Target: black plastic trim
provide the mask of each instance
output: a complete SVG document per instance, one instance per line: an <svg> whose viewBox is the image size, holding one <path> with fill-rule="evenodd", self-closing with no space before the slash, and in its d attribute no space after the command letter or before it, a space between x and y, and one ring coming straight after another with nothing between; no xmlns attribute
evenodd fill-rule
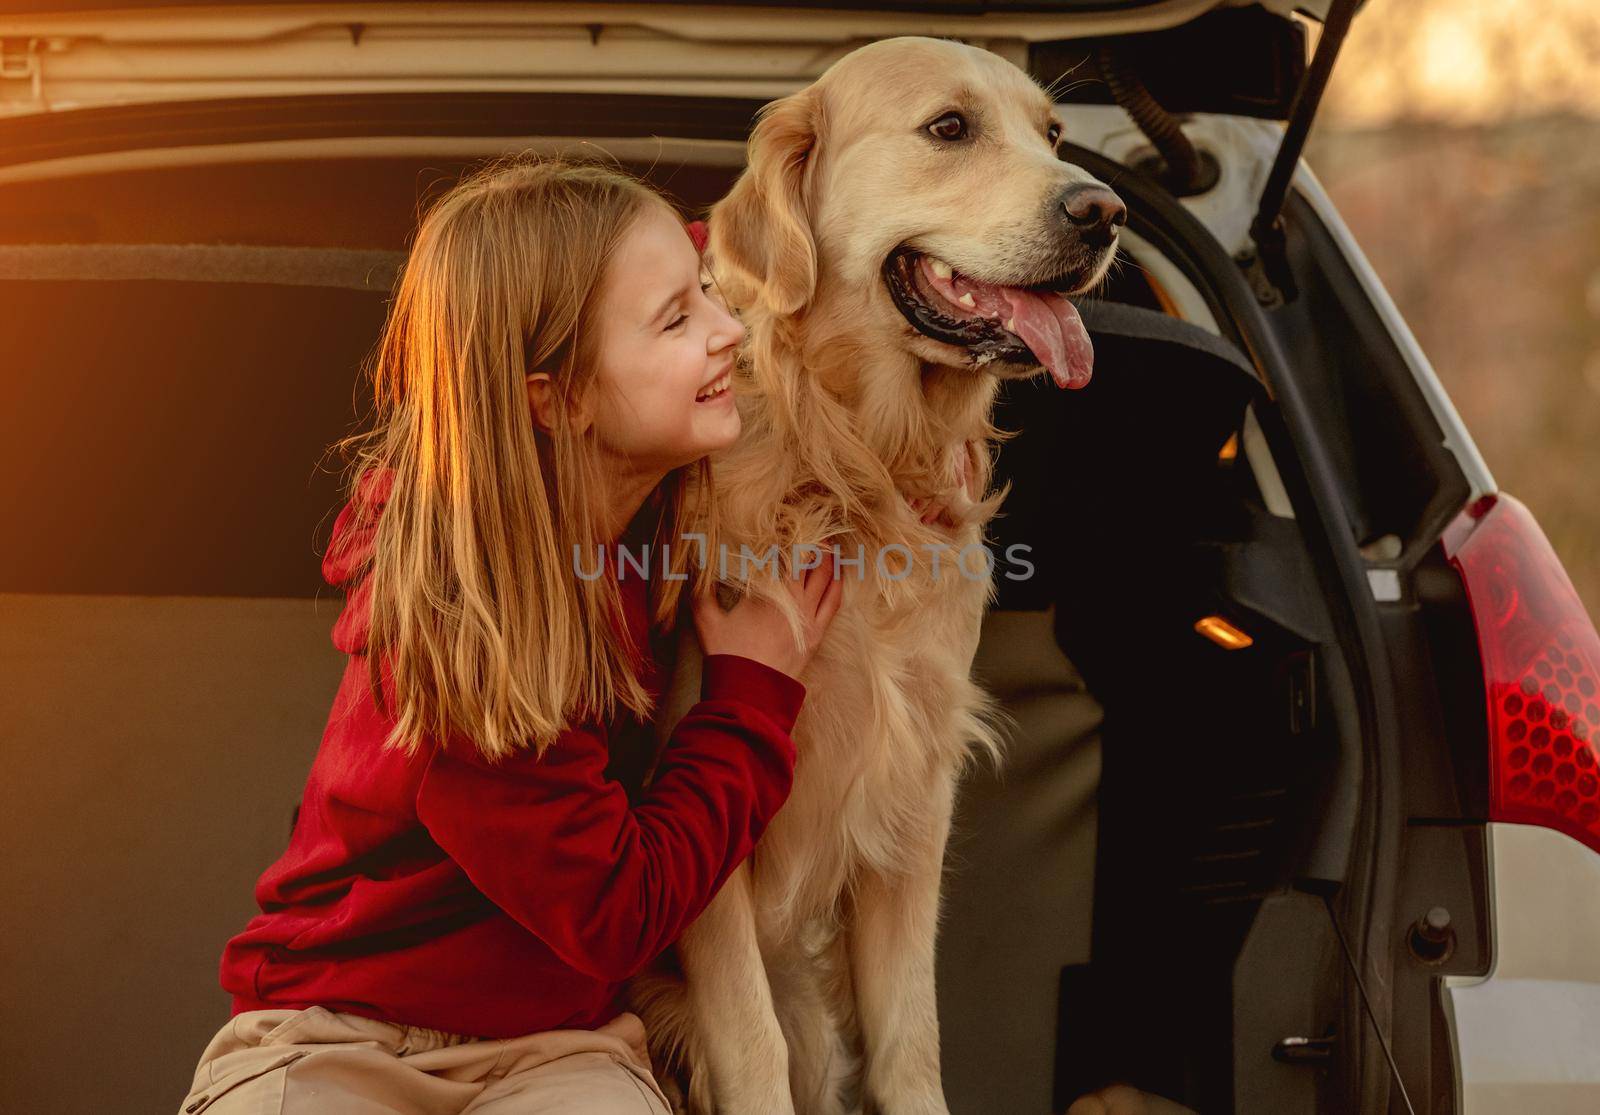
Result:
<svg viewBox="0 0 1600 1115"><path fill-rule="evenodd" d="M1397 807L1400 745L1392 676L1377 610L1345 511L1323 425L1309 394L1299 385L1277 334L1236 263L1203 225L1154 181L1092 151L1066 145L1062 155L1111 184L1129 203L1131 228L1179 266L1208 300L1220 325L1241 345L1273 392L1277 405L1258 412L1316 565L1354 685L1365 748L1360 762L1346 769L1361 771L1361 786L1332 800L1348 801L1359 814L1329 816L1311 851L1304 873L1308 884L1341 890L1340 911L1359 961L1369 970L1386 971L1393 961L1392 921L1401 820ZM1361 1034L1358 1058L1342 1066L1353 1075L1344 1090L1359 1110L1386 1110L1389 1085L1387 1063L1355 1000L1347 994L1345 1033ZM1391 1026L1391 995L1380 984L1371 1006L1382 1027ZM1351 886L1350 872L1360 869L1361 879Z"/></svg>
<svg viewBox="0 0 1600 1115"><path fill-rule="evenodd" d="M1310 202L1296 192L1289 197L1282 214L1291 266L1309 274L1300 283L1305 300L1323 300L1325 312L1342 314L1353 341L1330 355L1360 363L1346 371L1330 365L1317 389L1326 397L1338 397L1353 426L1360 422L1357 443L1334 447L1335 456L1343 458L1347 506L1360 542L1391 532L1403 538L1403 551L1389 565L1407 571L1419 564L1471 497L1471 486L1446 443L1444 431L1416 383L1413 373L1339 245ZM1286 323L1286 339L1326 326L1303 307L1289 304L1272 316ZM1385 454L1395 446L1418 459L1404 460ZM1363 393L1364 385L1376 381L1382 394Z"/></svg>
<svg viewBox="0 0 1600 1115"><path fill-rule="evenodd" d="M323 138L507 136L670 136L675 138L744 141L762 99L612 94L453 92L345 96L323 95L160 102L0 119L0 166L126 150Z"/></svg>

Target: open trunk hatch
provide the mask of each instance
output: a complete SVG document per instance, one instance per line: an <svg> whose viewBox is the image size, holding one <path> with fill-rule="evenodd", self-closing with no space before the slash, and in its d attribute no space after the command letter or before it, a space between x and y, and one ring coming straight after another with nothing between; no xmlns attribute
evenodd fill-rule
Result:
<svg viewBox="0 0 1600 1115"><path fill-rule="evenodd" d="M142 4L33 0L30 12L0 18L0 118L147 102L408 91L599 91L774 98L812 80L838 58L866 41L905 34L959 38L1007 57L1043 81L1065 85L1064 98L1109 102L1104 82L1083 81L1086 41L1116 40L1164 107L1171 111L1220 111L1284 118L1304 64L1303 27L1288 16L1295 7L1320 16L1330 0L1243 6L1210 0L1064 0L1060 2L860 3L793 0L765 3L385 3L201 5L163 0Z"/></svg>

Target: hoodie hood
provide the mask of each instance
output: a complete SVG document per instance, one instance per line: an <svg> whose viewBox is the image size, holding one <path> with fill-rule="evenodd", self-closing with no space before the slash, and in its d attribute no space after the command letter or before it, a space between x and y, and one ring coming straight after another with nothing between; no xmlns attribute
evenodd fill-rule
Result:
<svg viewBox="0 0 1600 1115"><path fill-rule="evenodd" d="M345 592L347 601L333 628L332 641L337 650L349 654L365 653L370 620L369 606L370 580L364 575L372 556L379 516L388 499L394 477L393 469L379 468L363 475L354 495L337 516L328 548L322 562L322 575L328 584Z"/></svg>

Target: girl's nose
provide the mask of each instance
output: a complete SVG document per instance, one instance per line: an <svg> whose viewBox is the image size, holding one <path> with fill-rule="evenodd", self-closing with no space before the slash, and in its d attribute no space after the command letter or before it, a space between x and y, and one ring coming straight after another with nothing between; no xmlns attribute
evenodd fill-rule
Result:
<svg viewBox="0 0 1600 1115"><path fill-rule="evenodd" d="M743 323L727 306L718 292L713 287L712 294L712 300L724 320L720 327L716 332L720 334L725 333L732 334L732 344L740 343L745 339L746 329Z"/></svg>

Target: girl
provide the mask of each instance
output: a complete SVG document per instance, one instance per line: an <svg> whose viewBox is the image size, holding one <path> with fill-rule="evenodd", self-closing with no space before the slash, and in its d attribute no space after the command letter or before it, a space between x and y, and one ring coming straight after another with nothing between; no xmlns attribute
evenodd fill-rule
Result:
<svg viewBox="0 0 1600 1115"><path fill-rule="evenodd" d="M641 1020L620 1008L620 987L677 939L753 847L791 788L802 673L842 600L837 568L789 576L787 587L802 623L797 634L775 603L746 598L724 614L704 566L685 582L686 532L711 531L709 454L730 445L741 431L729 373L744 330L703 282L697 247L674 209L642 181L599 165L519 157L492 163L442 196L422 220L375 357L376 428L353 439L352 479L322 567L326 580L348 592L332 638L350 656L285 854L257 882L260 913L224 949L220 974L234 1012L203 1053L182 1112L637 1113L669 1110L651 1071ZM643 727L663 688L655 656L678 613L678 586L692 584L691 612L704 655L701 700L679 723L637 802L608 773L613 741Z"/></svg>

